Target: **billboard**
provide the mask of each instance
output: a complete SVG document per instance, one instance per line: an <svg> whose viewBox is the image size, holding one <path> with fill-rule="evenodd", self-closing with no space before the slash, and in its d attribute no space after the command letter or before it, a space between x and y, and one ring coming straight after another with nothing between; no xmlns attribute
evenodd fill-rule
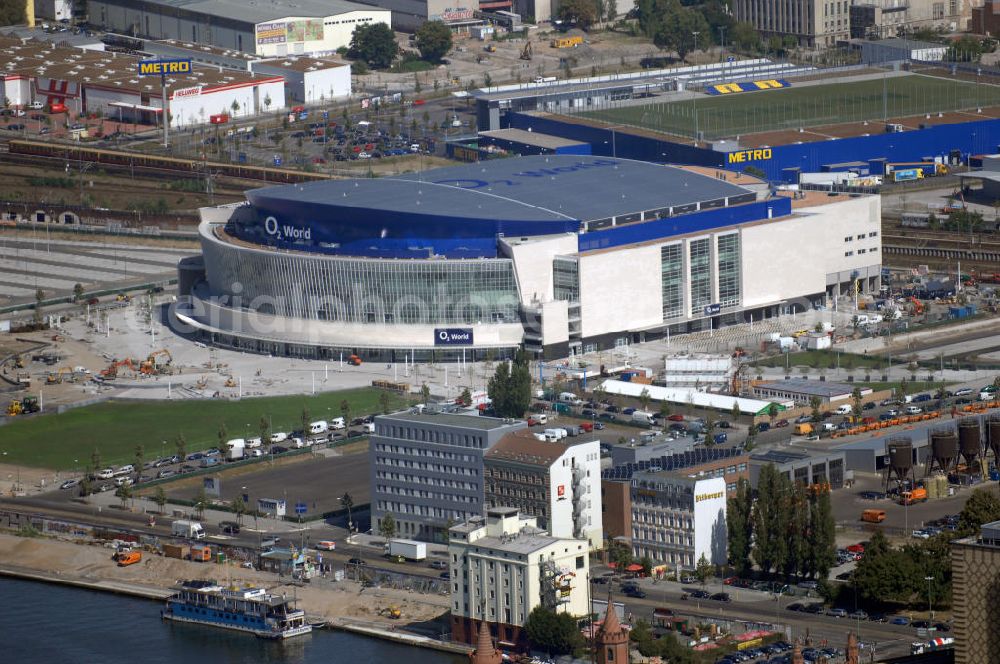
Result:
<svg viewBox="0 0 1000 664"><path fill-rule="evenodd" d="M470 328L438 328L434 330L434 346L460 345L473 345L473 330Z"/></svg>
<svg viewBox="0 0 1000 664"><path fill-rule="evenodd" d="M283 22L273 22L269 23L258 24L255 26L256 38L257 45L266 44L285 43L287 36L286 24Z"/></svg>
<svg viewBox="0 0 1000 664"><path fill-rule="evenodd" d="M156 75L181 74L190 73L192 69L192 59L161 59L159 60L143 60L138 63L138 73L141 76Z"/></svg>
<svg viewBox="0 0 1000 664"><path fill-rule="evenodd" d="M324 31L323 19L310 19L306 20L291 21L286 24L286 39L290 42L319 41L323 39Z"/></svg>

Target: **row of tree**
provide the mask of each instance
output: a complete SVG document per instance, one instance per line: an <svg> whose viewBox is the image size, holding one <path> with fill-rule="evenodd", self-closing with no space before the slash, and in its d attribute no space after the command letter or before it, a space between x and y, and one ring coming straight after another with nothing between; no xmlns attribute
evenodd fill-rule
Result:
<svg viewBox="0 0 1000 664"><path fill-rule="evenodd" d="M502 361L498 364L494 376L490 378L487 388L488 395L492 402L493 411L497 417L509 417L518 418L523 417L530 407L532 395L531 388L531 379L528 354L523 350L518 350L511 362Z"/></svg>
<svg viewBox="0 0 1000 664"><path fill-rule="evenodd" d="M361 61L373 69L385 69L390 67L400 52L394 33L386 23L359 24L353 31L351 42L346 54L350 58ZM451 50L453 42L451 30L441 21L427 21L417 31L414 36L414 44L420 53L421 58L430 63L438 63Z"/></svg>
<svg viewBox="0 0 1000 664"><path fill-rule="evenodd" d="M748 575L755 564L762 572L804 577L826 578L835 561L835 523L828 491L792 483L788 477L779 473L772 464L761 468L756 497L746 479L740 481L735 492L728 500L727 519L729 561L741 577Z"/></svg>

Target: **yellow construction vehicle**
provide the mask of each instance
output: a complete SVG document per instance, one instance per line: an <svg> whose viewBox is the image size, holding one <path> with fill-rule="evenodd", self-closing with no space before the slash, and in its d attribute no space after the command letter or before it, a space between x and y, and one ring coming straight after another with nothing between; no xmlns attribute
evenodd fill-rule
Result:
<svg viewBox="0 0 1000 664"><path fill-rule="evenodd" d="M76 378L74 372L69 367L60 367L57 372L50 372L47 377L46 384L59 384L66 380L70 382L75 382Z"/></svg>
<svg viewBox="0 0 1000 664"><path fill-rule="evenodd" d="M29 395L20 400L15 399L10 402L7 409L7 416L15 416L23 414L31 414L39 411L40 407L37 397Z"/></svg>
<svg viewBox="0 0 1000 664"><path fill-rule="evenodd" d="M388 617L392 619L401 619L401 608L394 606L390 606L379 611L380 615Z"/></svg>
<svg viewBox="0 0 1000 664"><path fill-rule="evenodd" d="M233 388L237 387L237 383L232 376L228 376L226 380L224 385L228 388Z"/></svg>
<svg viewBox="0 0 1000 664"><path fill-rule="evenodd" d="M160 349L150 354L145 361L140 364L140 372L145 375L155 375L163 372L165 367L170 365L172 361L172 357L168 350L164 349ZM165 362L157 363L157 357L166 356Z"/></svg>
<svg viewBox="0 0 1000 664"><path fill-rule="evenodd" d="M10 402L7 408L6 413L8 417L13 417L22 414L23 410L22 405L20 401L15 399Z"/></svg>
<svg viewBox="0 0 1000 664"><path fill-rule="evenodd" d="M16 368L24 368L25 365L24 362L23 356L18 355L15 360L15 364Z"/></svg>

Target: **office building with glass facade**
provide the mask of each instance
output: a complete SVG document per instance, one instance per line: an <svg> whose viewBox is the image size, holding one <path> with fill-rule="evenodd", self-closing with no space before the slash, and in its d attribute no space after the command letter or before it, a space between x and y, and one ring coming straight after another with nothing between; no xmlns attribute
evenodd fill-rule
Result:
<svg viewBox="0 0 1000 664"><path fill-rule="evenodd" d="M542 357L559 357L771 316L824 303L825 297L861 286L862 292L877 288L880 275L879 197L775 193L753 178L694 167L673 167L606 157L548 155L494 160L384 179L328 180L250 190L245 204L203 209L200 233L203 255L179 265L180 300L174 310L175 321L209 343L275 355L333 359L346 353L377 361L480 359L488 353L501 357L521 346ZM865 237L864 246L844 246L844 237Z"/></svg>

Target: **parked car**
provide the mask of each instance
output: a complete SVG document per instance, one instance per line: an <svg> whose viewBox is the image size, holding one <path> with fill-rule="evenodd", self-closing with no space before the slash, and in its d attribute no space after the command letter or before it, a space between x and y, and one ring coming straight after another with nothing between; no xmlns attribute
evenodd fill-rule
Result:
<svg viewBox="0 0 1000 664"><path fill-rule="evenodd" d="M638 588L630 588L622 592L629 597L640 599L646 598L647 594L642 590Z"/></svg>
<svg viewBox="0 0 1000 664"><path fill-rule="evenodd" d="M842 618L846 618L848 614L846 610L842 608L830 608L825 614L831 617Z"/></svg>
<svg viewBox="0 0 1000 664"><path fill-rule="evenodd" d="M64 481L59 488L62 490L67 490L75 487L79 485L80 481L79 479L72 479Z"/></svg>
<svg viewBox="0 0 1000 664"><path fill-rule="evenodd" d="M667 419L673 422L683 422L685 418L682 414L672 414L667 417Z"/></svg>
<svg viewBox="0 0 1000 664"><path fill-rule="evenodd" d="M157 478L161 479L165 479L174 476L176 473L176 471L169 469L163 469L157 474Z"/></svg>
<svg viewBox="0 0 1000 664"><path fill-rule="evenodd" d="M891 624L895 625L906 626L910 624L909 618L902 616L893 616L887 621Z"/></svg>
<svg viewBox="0 0 1000 664"><path fill-rule="evenodd" d="M359 566L365 566L366 562L360 558L355 557L348 560L348 564Z"/></svg>
<svg viewBox="0 0 1000 664"><path fill-rule="evenodd" d="M448 570L448 564L446 561L442 561L438 560L439 561L434 561L429 564L430 568L438 570Z"/></svg>
<svg viewBox="0 0 1000 664"><path fill-rule="evenodd" d="M710 595L709 599L716 601L725 602L731 602L731 598L729 594L725 592L721 592Z"/></svg>

